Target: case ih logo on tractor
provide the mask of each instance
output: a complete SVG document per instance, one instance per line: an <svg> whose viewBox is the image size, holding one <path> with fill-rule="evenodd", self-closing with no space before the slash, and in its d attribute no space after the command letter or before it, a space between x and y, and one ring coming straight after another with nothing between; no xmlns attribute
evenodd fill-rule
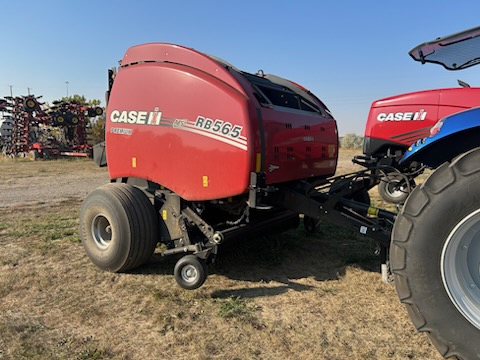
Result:
<svg viewBox="0 0 480 360"><path fill-rule="evenodd" d="M410 112L382 113L378 114L377 119L377 120L382 122L387 121L422 121L426 119L427 113L424 109L419 110L421 111L415 112Z"/></svg>
<svg viewBox="0 0 480 360"><path fill-rule="evenodd" d="M472 150L478 143L480 109L469 110L446 117L434 125L439 115L473 106L458 100L438 101L451 90L407 94L374 102L367 128L366 157L359 159L368 165L365 170L335 177L338 153L338 139L336 123L327 107L312 93L295 83L273 75L246 73L221 60L182 46L151 42L128 49L118 70L110 69L105 147L96 147L94 157L99 165L108 165L111 182L91 192L83 202L80 214L80 232L84 249L94 264L105 270L119 272L131 270L146 263L160 242L163 256L177 256L174 275L178 285L186 289L197 289L207 278L207 265L215 260L218 246L250 235L285 230L299 225L299 214L304 214L303 225L310 232L323 220L350 228L377 241L381 249L383 278L389 280L393 271L398 295L406 305L417 329L428 331L443 356L455 355L462 360L478 358L480 349L480 286L480 150ZM438 167L423 185L415 188L399 215L371 207L367 190L377 183L380 176L408 169L421 170L423 166ZM444 58L455 60L454 68L461 68L478 61L463 57L462 46L479 40L480 28L421 45L410 52L415 59L443 63ZM409 124L422 124L422 129L411 129ZM151 115L152 109L161 110L161 115ZM448 53L452 43L456 51ZM405 150L417 138L417 144Z"/></svg>

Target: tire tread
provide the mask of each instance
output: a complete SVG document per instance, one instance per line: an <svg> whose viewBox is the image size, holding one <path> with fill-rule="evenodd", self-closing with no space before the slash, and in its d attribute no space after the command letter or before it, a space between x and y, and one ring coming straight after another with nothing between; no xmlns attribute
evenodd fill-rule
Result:
<svg viewBox="0 0 480 360"><path fill-rule="evenodd" d="M151 256L154 252L157 240L157 220L154 208L145 194L141 189L122 183L109 183L98 188L89 194L82 207L81 214L81 218L92 202L99 201L106 203L111 204L112 209L116 209L123 214L122 216L128 224L127 228L128 236L130 240L128 251L123 253L127 256L111 268L108 266L99 266L107 270L117 272L125 272L143 265ZM81 235L84 239L87 231L85 222L81 221Z"/></svg>
<svg viewBox="0 0 480 360"><path fill-rule="evenodd" d="M395 284L400 301L405 304L409 315L417 331L426 332L434 345L443 357L448 358L453 357L459 360L469 360L469 355L464 353L451 344L434 330L429 327L428 323L416 305L415 296L412 292L407 275L404 270L408 267L407 247L410 241L415 219L421 215L431 200L432 195L437 195L449 190L459 177L467 177L480 172L480 147L460 156L450 163L444 163L420 186L413 191L396 220L392 234L392 240L390 256L393 272L395 276Z"/></svg>

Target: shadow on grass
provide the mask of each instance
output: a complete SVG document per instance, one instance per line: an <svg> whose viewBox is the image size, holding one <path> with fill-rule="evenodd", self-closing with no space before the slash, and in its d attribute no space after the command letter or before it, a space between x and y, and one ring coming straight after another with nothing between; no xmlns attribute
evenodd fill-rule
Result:
<svg viewBox="0 0 480 360"><path fill-rule="evenodd" d="M284 293L289 290L302 291L309 291L313 289L313 287L308 285L300 284L290 281L289 280L286 284L278 286L270 287L263 286L254 288L244 288L224 290L214 290L211 294L211 298L220 298L224 299L229 298L257 298L262 297L279 295Z"/></svg>
<svg viewBox="0 0 480 360"><path fill-rule="evenodd" d="M229 279L257 283L256 288L249 288L213 291L212 297L226 298L239 296L243 298L250 298L275 295L283 293L289 290L300 291L309 291L312 287L294 281L306 278L312 278L318 281L336 280L344 276L348 266L355 266L368 271L380 272L380 258L374 254L377 245L374 241L330 224L322 224L315 234L308 234L301 225L297 229L275 235L236 240L221 245L214 264L209 265L209 275L215 274L224 276ZM134 274L149 274L172 275L175 263L182 256L163 257L159 254L155 254L148 264L136 270ZM276 287L272 282L281 283ZM268 285L262 286L263 282Z"/></svg>

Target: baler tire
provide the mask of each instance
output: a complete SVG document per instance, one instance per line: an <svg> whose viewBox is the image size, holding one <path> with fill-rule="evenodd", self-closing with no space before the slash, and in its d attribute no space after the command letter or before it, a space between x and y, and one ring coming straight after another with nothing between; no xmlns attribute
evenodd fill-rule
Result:
<svg viewBox="0 0 480 360"><path fill-rule="evenodd" d="M98 188L89 194L82 205L80 215L80 234L83 246L88 256L95 265L104 270L115 272L124 272L141 266L151 257L156 247L158 230L158 220L153 206L145 195L140 189L126 184L116 183L111 183Z"/></svg>
<svg viewBox="0 0 480 360"><path fill-rule="evenodd" d="M206 263L203 259L201 259L194 255L186 255L179 259L175 266L174 271L175 280L179 286L187 290L193 290L198 288L203 285L208 275Z"/></svg>
<svg viewBox="0 0 480 360"><path fill-rule="evenodd" d="M384 201L395 204L403 204L408 197L410 193L404 189L399 190L395 190L394 187L400 183L405 182L405 179L401 174L392 173L387 176L381 179L378 185L378 192L380 196ZM412 179L410 183L410 188L416 187Z"/></svg>
<svg viewBox="0 0 480 360"><path fill-rule="evenodd" d="M480 220L480 147L457 158L451 163L445 163L434 171L426 181L414 190L407 200L394 225L390 250L391 269L394 275L397 294L406 307L413 324L419 331L427 332L432 342L440 353L446 358L454 356L461 360L480 358L480 343L472 340L480 338L480 274L479 270L480 246L479 228Z"/></svg>

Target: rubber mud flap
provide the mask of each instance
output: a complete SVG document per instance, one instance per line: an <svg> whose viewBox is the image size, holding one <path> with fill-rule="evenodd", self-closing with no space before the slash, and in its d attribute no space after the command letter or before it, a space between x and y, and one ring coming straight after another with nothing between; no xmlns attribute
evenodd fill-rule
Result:
<svg viewBox="0 0 480 360"><path fill-rule="evenodd" d="M106 154L105 147L105 142L101 142L93 146L93 158L96 165L100 167L104 167L107 166Z"/></svg>

